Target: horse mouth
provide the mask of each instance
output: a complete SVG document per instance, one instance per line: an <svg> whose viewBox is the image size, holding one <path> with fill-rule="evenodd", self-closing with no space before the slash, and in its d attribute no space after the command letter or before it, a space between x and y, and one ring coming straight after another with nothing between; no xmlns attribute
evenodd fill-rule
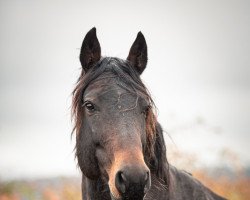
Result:
<svg viewBox="0 0 250 200"><path fill-rule="evenodd" d="M110 190L110 195L112 200L143 200L146 195L143 197L129 197L125 195L126 196L116 197L115 196Z"/></svg>
<svg viewBox="0 0 250 200"><path fill-rule="evenodd" d="M121 197L118 198L114 196L112 192L110 192L111 199L114 200L123 200L123 198Z"/></svg>

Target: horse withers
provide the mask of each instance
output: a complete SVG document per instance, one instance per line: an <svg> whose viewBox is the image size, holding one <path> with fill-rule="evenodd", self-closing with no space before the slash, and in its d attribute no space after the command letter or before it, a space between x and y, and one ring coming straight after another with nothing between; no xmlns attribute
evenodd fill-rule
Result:
<svg viewBox="0 0 250 200"><path fill-rule="evenodd" d="M140 76L146 67L147 61L147 45L143 35L140 31L131 48L128 56L126 60L112 57L101 57L101 48L96 35L96 29L92 28L86 35L83 41L80 54L80 60L82 67L82 72L78 80L76 87L73 92L73 99L72 112L75 122L74 130L76 134L76 155L79 166L82 172L82 198L85 200L117 200L170 199L174 200L185 199L223 199L208 189L186 172L178 170L169 164L167 160L162 128L158 122L154 113L154 104L150 95L145 86L141 81Z"/></svg>

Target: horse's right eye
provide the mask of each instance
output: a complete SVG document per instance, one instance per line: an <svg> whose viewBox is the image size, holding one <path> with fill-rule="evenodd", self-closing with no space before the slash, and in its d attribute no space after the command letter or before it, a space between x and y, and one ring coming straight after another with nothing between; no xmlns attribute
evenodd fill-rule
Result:
<svg viewBox="0 0 250 200"><path fill-rule="evenodd" d="M151 107L150 105L146 107L145 107L143 111L142 112L142 113L144 116L146 118L148 114L148 112Z"/></svg>
<svg viewBox="0 0 250 200"><path fill-rule="evenodd" d="M91 102L87 101L88 102L84 102L84 108L85 106L87 110L91 112L93 112L95 109L95 107Z"/></svg>

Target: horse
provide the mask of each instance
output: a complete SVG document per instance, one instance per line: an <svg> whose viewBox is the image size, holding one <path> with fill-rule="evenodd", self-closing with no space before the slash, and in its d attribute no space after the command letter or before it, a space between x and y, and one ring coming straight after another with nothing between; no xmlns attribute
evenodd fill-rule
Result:
<svg viewBox="0 0 250 200"><path fill-rule="evenodd" d="M126 60L114 57L102 57L100 44L96 34L96 28L94 27L86 34L81 46L80 55L80 61L82 70L72 94L73 98L72 103L72 116L74 120L74 126L73 131L76 135L76 140L75 153L79 167L82 173L82 200L179 200L186 199L213 200L223 200L224 198L216 194L202 184L188 173L178 169L168 163L162 127L158 122L156 116L154 103L147 89L141 80L140 76L146 67L148 58L147 53L147 45L143 34L140 31L130 49L129 54Z"/></svg>

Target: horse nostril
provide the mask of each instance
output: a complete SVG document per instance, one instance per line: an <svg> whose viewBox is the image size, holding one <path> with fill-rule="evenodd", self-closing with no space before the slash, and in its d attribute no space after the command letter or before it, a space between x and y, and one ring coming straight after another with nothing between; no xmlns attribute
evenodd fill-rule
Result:
<svg viewBox="0 0 250 200"><path fill-rule="evenodd" d="M149 190L151 186L151 181L150 172L149 171L147 172L146 173L144 181L145 181L144 194L146 194Z"/></svg>
<svg viewBox="0 0 250 200"><path fill-rule="evenodd" d="M144 181L147 182L149 178L149 172L146 172L145 176Z"/></svg>
<svg viewBox="0 0 250 200"><path fill-rule="evenodd" d="M139 192L141 195L145 195L149 190L151 186L151 178L150 173L147 169L146 171L139 169L141 170L132 170L124 169L117 172L115 178L115 185L118 191L122 194L123 194L127 193L131 195L132 194L135 192Z"/></svg>
<svg viewBox="0 0 250 200"><path fill-rule="evenodd" d="M126 181L127 181L125 176L123 172L122 171L118 171L115 178L115 182L116 188L117 188L119 192L124 193L125 193L126 189L126 184L125 186Z"/></svg>
<svg viewBox="0 0 250 200"><path fill-rule="evenodd" d="M121 175L121 179L123 180L124 184L127 180L124 174L124 173L121 172L120 177Z"/></svg>

